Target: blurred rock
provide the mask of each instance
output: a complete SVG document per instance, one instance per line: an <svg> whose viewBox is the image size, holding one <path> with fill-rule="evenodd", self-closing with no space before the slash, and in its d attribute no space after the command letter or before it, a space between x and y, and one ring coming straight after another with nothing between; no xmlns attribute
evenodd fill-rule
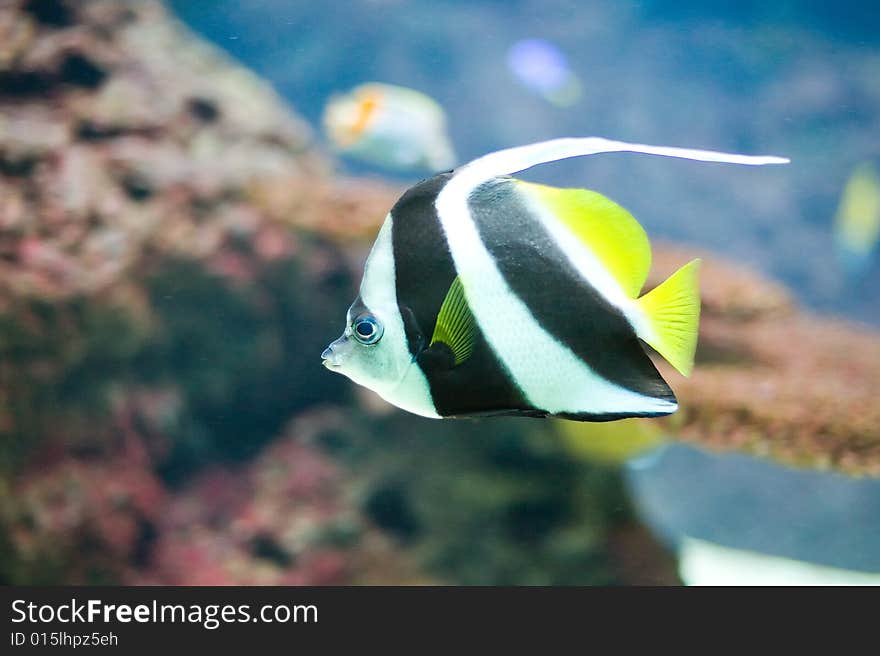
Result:
<svg viewBox="0 0 880 656"><path fill-rule="evenodd" d="M233 215L247 204L246 195L252 180L278 176L303 180L326 173L329 164L311 148L311 130L284 108L272 90L217 50L192 37L154 2L117 2L98 0L81 3L59 1L46 3L16 2L0 11L0 28L7 36L0 62L0 174L26 192L3 205L5 257L0 265L0 305L22 296L63 298L108 288L156 255L201 255L214 249L238 224L199 220L217 214ZM27 217L41 217L26 224Z"/></svg>
<svg viewBox="0 0 880 656"><path fill-rule="evenodd" d="M182 491L170 490L158 477L140 438L130 431L124 434L125 447L114 453L72 458L60 452L34 470L25 472L0 503L6 551L0 573L10 583L110 583L180 585L321 585L359 582L381 566L383 583L408 583L418 579L404 557L394 550L387 539L365 522L339 468L308 443L308 434L324 428L334 419L328 414L302 418L252 463L239 467L216 466L197 475Z"/></svg>
<svg viewBox="0 0 880 656"><path fill-rule="evenodd" d="M5 582L16 584L50 584L62 582L75 584L116 582L130 564L143 562L155 533L154 526L167 502L167 491L151 470L143 451L137 444L131 443L126 448L98 459L73 459L59 453L18 477L18 482L5 492L0 503L0 518L4 530L3 561L0 573Z"/></svg>
<svg viewBox="0 0 880 656"><path fill-rule="evenodd" d="M291 425L285 433L251 463L237 468L215 466L197 475L186 488L172 497L155 525L156 540L144 569L129 568L123 579L128 583L174 585L323 585L357 583L368 579L380 563L387 563L382 571L386 584L415 582L416 576L404 557L395 551L386 537L368 524L360 513L342 471L310 443L313 434L339 423L339 416L329 413L306 415Z"/></svg>

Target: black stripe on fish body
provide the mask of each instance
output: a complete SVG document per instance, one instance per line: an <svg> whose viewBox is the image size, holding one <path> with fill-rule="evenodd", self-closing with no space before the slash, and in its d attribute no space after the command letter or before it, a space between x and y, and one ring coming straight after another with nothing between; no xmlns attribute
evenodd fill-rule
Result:
<svg viewBox="0 0 880 656"><path fill-rule="evenodd" d="M456 275L454 264L434 206L437 195L452 176L451 172L436 175L420 182L406 191L391 209L392 225L392 247L395 266L395 283L397 299L403 319L410 353L415 357L428 342L433 333L439 309Z"/></svg>
<svg viewBox="0 0 880 656"><path fill-rule="evenodd" d="M499 178L476 189L469 198L469 207L483 242L510 288L528 307L541 326L570 349L598 375L615 384L643 395L674 402L675 395L656 369L641 345L634 330L625 316L580 275L537 218L533 216L519 195L512 178ZM568 418L600 420L606 416L574 413ZM639 415L638 411L619 416L607 416L611 419Z"/></svg>
<svg viewBox="0 0 880 656"><path fill-rule="evenodd" d="M541 411L530 407L480 333L469 358L456 368L450 349L444 344L436 344L428 349L441 306L457 274L434 203L439 192L451 177L451 173L444 173L420 182L405 192L392 209L392 246L395 263L395 283L398 306L403 322L409 348L428 381L435 409L442 416L462 416L492 414L518 414L541 415Z"/></svg>

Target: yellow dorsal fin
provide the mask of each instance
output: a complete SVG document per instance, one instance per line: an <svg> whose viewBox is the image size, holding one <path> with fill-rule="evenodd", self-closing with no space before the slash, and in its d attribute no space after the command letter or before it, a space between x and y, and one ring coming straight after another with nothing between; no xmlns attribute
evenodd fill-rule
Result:
<svg viewBox="0 0 880 656"><path fill-rule="evenodd" d="M638 335L683 375L689 376L693 368L699 326L700 306L698 279L699 259L695 259L679 269L661 284L636 301L643 312L644 324L637 330Z"/></svg>
<svg viewBox="0 0 880 656"><path fill-rule="evenodd" d="M460 279L456 276L440 308L431 342L431 346L440 341L447 345L453 353L455 360L455 366L459 365L469 358L472 352L476 335L476 325L475 320L468 306Z"/></svg>
<svg viewBox="0 0 880 656"><path fill-rule="evenodd" d="M631 298L637 297L646 280L651 264L651 253L648 238L643 228L626 209L599 193L584 189L564 189L518 181L523 188L541 203L558 219L588 248L611 275L620 285L625 294Z"/></svg>

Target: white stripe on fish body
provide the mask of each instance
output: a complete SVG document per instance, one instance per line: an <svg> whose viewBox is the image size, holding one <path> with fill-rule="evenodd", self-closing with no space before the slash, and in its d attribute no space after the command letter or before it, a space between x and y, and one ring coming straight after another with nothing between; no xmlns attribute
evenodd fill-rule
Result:
<svg viewBox="0 0 880 656"><path fill-rule="evenodd" d="M426 417L439 418L434 405L427 379L419 366L413 363L408 347L402 318L397 304L395 263L393 252L392 231L393 219L389 212L382 226L365 264L360 290L360 296L365 305L380 318L384 327L383 343L394 351L394 361L408 363L401 375L386 386L377 387L374 381L355 381L368 387L390 403L410 412ZM351 331L350 324L354 317L348 317L347 333Z"/></svg>
<svg viewBox="0 0 880 656"><path fill-rule="evenodd" d="M397 303L395 286L396 276L392 240L392 231L393 221L391 213L386 216L365 263L360 288L361 298L366 306L374 311L379 311ZM402 320L396 312L400 321L402 330ZM348 317L349 322L354 318Z"/></svg>
<svg viewBox="0 0 880 656"><path fill-rule="evenodd" d="M386 393L377 392L380 396L393 405L420 416L437 419L442 417L437 413L430 391L428 382L421 368L416 364L412 364L407 370L403 378L394 389Z"/></svg>
<svg viewBox="0 0 880 656"><path fill-rule="evenodd" d="M496 357L501 361L528 402L536 408L555 414L672 413L677 407L676 403L643 395L616 385L593 372L591 368L541 326L521 299L511 290L482 241L468 205L468 197L485 179L479 170L475 171L468 166L452 177L438 195L435 204L468 304Z"/></svg>

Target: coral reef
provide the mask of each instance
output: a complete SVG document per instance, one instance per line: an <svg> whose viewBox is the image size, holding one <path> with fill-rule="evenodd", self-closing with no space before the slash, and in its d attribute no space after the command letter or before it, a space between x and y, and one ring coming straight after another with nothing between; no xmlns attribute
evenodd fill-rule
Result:
<svg viewBox="0 0 880 656"><path fill-rule="evenodd" d="M4 580L13 583L108 583L185 585L321 585L369 581L371 576L387 583L417 581L417 575L384 535L364 521L341 470L309 443L309 436L335 423L333 414L303 416L257 458L242 466L216 464L190 479L182 489L172 491L156 473L142 439L129 427L120 434L121 443L114 453L73 458L57 453L34 464L3 497L0 512L5 529Z"/></svg>
<svg viewBox="0 0 880 656"><path fill-rule="evenodd" d="M4 530L0 550L3 562L0 573L4 582L13 584L116 583L130 563L142 564L147 554L154 527L169 499L165 488L152 471L144 450L130 439L126 446L101 458L75 459L62 452L46 453L11 485L6 485L0 504L0 518Z"/></svg>
<svg viewBox="0 0 880 656"><path fill-rule="evenodd" d="M419 576L383 534L367 522L356 504L357 497L342 471L314 446L313 436L340 423L337 413L327 412L301 416L251 462L236 468L215 465L195 476L183 490L172 496L161 518L155 523L156 539L149 552L149 566L144 572L127 572L123 580L133 584L209 585L224 584L325 585L380 580L387 584L417 582Z"/></svg>
<svg viewBox="0 0 880 656"><path fill-rule="evenodd" d="M6 47L0 58L0 97L4 106L0 122L0 169L3 173L3 230L0 302L9 303L11 295L56 298L102 290L119 283L128 271L144 265L143 259L162 255L199 256L216 252L223 239L262 227L242 197L247 182L259 176L326 171L326 162L309 149L311 137L305 125L284 110L270 88L198 40L188 38L182 28L162 18L162 8L154 3L87 2L79 4L36 0L1 10L0 27ZM266 257L282 254L287 246L278 230L256 238Z"/></svg>

